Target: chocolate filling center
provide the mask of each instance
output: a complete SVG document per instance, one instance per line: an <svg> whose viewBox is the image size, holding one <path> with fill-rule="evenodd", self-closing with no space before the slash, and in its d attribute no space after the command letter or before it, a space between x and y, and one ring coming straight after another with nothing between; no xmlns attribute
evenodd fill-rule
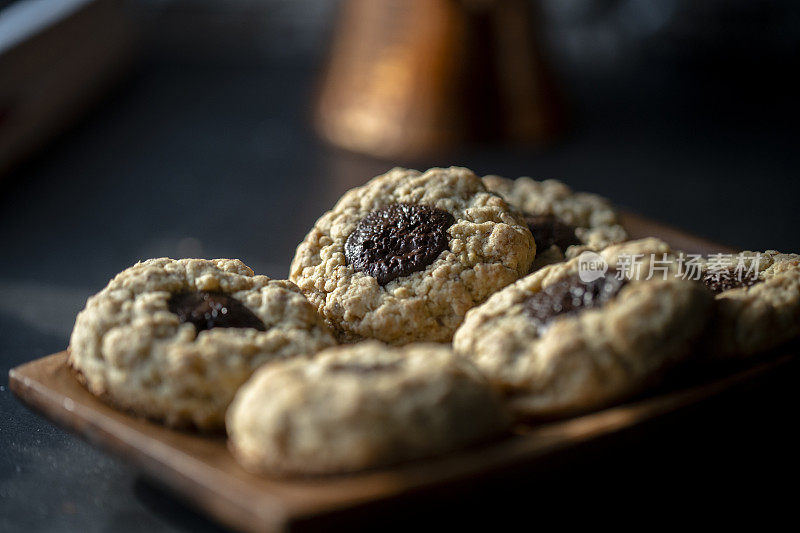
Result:
<svg viewBox="0 0 800 533"><path fill-rule="evenodd" d="M358 374L371 374L390 371L400 367L400 361L368 363L344 363L331 365L330 370L334 372L338 372Z"/></svg>
<svg viewBox="0 0 800 533"><path fill-rule="evenodd" d="M537 247L537 251L543 251L555 244L562 252L570 246L580 244L580 240L576 236L574 227L564 222L552 215L526 215L525 219L534 238Z"/></svg>
<svg viewBox="0 0 800 533"><path fill-rule="evenodd" d="M702 279L703 284L714 293L717 294L730 290L743 287L750 287L762 280L734 272L734 268L724 272L707 272Z"/></svg>
<svg viewBox="0 0 800 533"><path fill-rule="evenodd" d="M616 296L627 281L618 279L614 276L605 276L593 281L585 283L575 274L548 286L541 291L529 297L524 303L524 310L535 324L539 335L543 334L555 318L562 315L578 313L580 310L600 307Z"/></svg>
<svg viewBox="0 0 800 533"><path fill-rule="evenodd" d="M454 217L446 211L421 205L403 204L394 204L385 208L373 211L364 217L353 232L348 237L344 246L346 262L357 271L365 273L377 279L379 285L385 285L395 279L424 269L435 260L448 245L447 229L456 222Z"/></svg>
<svg viewBox="0 0 800 533"><path fill-rule="evenodd" d="M198 332L218 327L229 328L252 328L261 331L266 331L265 325L253 312L232 296L219 292L198 291L175 294L171 297L168 303L169 310L178 316L181 323L192 323Z"/></svg>

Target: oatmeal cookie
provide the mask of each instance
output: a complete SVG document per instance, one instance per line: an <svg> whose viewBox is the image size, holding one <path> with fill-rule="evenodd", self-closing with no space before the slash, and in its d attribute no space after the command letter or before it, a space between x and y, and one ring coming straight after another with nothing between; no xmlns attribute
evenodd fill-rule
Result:
<svg viewBox="0 0 800 533"><path fill-rule="evenodd" d="M715 311L712 326L708 331L708 348L713 357L722 359L747 357L776 347L800 335L800 254L783 254L773 250L763 252L744 252L740 255L715 258L711 256L703 263L702 280L715 294Z"/></svg>
<svg viewBox="0 0 800 533"><path fill-rule="evenodd" d="M139 263L118 274L102 291L88 299L85 309L78 314L70 342L69 364L90 391L117 406L175 427L194 427L205 430L221 429L224 421L224 413L238 387L245 382L256 368L265 362L313 352L335 344L332 334L311 305L293 283L256 275L239 260L219 259L215 260L159 258Z"/></svg>
<svg viewBox="0 0 800 533"><path fill-rule="evenodd" d="M580 256L566 262L545 267L497 293L482 305L470 311L454 338L454 350L472 359L487 377L507 395L510 408L521 418L555 418L594 410L625 399L655 382L667 368L684 360L705 326L711 307L712 295L702 284L674 277L674 263L669 263L667 275L649 277L650 254L656 254L657 259L670 258L671 251L664 242L651 238L612 246L599 253L609 266L608 272L587 283L581 279ZM617 273L623 256L643 255L640 275L634 269L618 280Z"/></svg>
<svg viewBox="0 0 800 533"><path fill-rule="evenodd" d="M513 180L497 176L484 176L483 181L489 190L501 195L513 206L523 212L536 241L537 255L531 270L537 270L543 266L574 257L587 250L596 251L627 239L627 233L618 222L616 213L610 203L603 197L593 194L573 191L562 182L555 180L536 181L526 176Z"/></svg>
<svg viewBox="0 0 800 533"><path fill-rule="evenodd" d="M366 341L356 344L330 348L309 359L300 358L264 366L239 391L227 414L227 427L230 448L241 464L251 471L282 475L343 473L385 466L439 454L484 441L508 429L510 419L499 398L485 379L469 361L454 355L449 347L438 344L413 344L402 347L391 347L376 341Z"/></svg>
<svg viewBox="0 0 800 533"><path fill-rule="evenodd" d="M487 192L480 179L466 168L432 168L426 172L396 168L343 195L333 209L322 216L297 249L291 268L290 279L296 283L345 342L371 338L394 344L403 344L416 341L448 342L469 308L483 301L491 294L527 273L535 253L533 238L521 215L498 196Z"/></svg>

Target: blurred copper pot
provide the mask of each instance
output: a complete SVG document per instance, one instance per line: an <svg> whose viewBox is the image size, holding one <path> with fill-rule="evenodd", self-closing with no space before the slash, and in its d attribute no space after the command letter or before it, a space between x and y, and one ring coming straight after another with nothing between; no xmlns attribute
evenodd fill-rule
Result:
<svg viewBox="0 0 800 533"><path fill-rule="evenodd" d="M386 158L410 158L430 155L442 149L477 140L507 140L526 143L540 143L551 138L561 126L562 112L533 30L533 19L528 0L346 0L334 38L330 59L322 81L316 109L316 125L321 135L334 144L355 151Z"/></svg>

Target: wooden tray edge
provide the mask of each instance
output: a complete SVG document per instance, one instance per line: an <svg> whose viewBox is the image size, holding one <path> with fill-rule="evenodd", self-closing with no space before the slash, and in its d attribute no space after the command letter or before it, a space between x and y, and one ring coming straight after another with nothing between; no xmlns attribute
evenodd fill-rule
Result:
<svg viewBox="0 0 800 533"><path fill-rule="evenodd" d="M286 509L278 495L270 506L269 494L261 494L257 506L261 512L254 512L254 505L242 503L252 498L251 488L238 483L233 479L220 492L218 478L213 480L217 490L211 490L201 474L210 467L173 446L159 453L152 445L152 438L109 418L98 424L84 415L59 393L51 391L47 385L29 376L31 370L48 360L66 357L64 351L20 365L9 371L9 387L20 401L54 422L100 448L131 461L145 473L171 489L198 509L231 527L244 531L279 531L287 529L296 521L316 520L328 514L355 511L370 504L402 500L407 497L445 488L466 479L476 480L531 463L553 453L634 427L645 422L690 406L784 367L795 358L794 354L779 356L719 379L574 418L533 428L521 437L499 442L488 449L490 453L478 455L479 464L454 469L442 464L442 458L396 467L402 469L434 470L423 481L409 484L400 490L386 490L372 498L360 501L344 500L336 504L317 506L310 509ZM467 451L454 454L450 459L455 463L477 452ZM175 464L175 451L180 451L186 458L182 464ZM565 433L571 437L568 441L562 437ZM228 496L221 502L220 493Z"/></svg>
<svg viewBox="0 0 800 533"><path fill-rule="evenodd" d="M83 408L59 393L51 390L43 383L28 376L29 371L50 360L65 359L59 364L66 365L66 350L19 365L9 371L9 388L20 401L60 427L85 440L92 445L130 461L147 475L172 489L177 495L190 503L199 511L213 516L222 523L239 530L256 532L285 530L288 523L288 517L278 502L273 506L265 505L263 513L253 514L250 506L242 505L243 496L241 487L228 487L230 496L226 502L219 502L219 493L209 491L208 486L197 479L197 473L207 468L206 464L198 464L195 459L185 454L187 463L177 466L172 460L167 461L166 457L151 445L153 439L147 439L147 443L138 448L135 444L144 441L140 432L126 427L109 418L103 418L104 422L99 424L90 417L81 414ZM165 467L177 475L167 476ZM151 455L144 452L146 448L155 453ZM169 452L182 451L177 448L170 448ZM187 473L188 469L193 469L192 476Z"/></svg>

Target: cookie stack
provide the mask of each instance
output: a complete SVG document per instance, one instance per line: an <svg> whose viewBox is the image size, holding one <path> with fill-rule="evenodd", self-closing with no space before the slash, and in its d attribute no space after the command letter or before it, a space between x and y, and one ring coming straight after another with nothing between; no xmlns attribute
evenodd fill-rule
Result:
<svg viewBox="0 0 800 533"><path fill-rule="evenodd" d="M171 426L211 431L227 429L230 449L246 469L271 475L328 474L358 471L441 454L505 435L514 421L530 422L579 414L622 401L654 385L668 370L684 364L700 351L721 358L749 356L800 334L800 257L774 252L745 256L745 262L767 257L758 276L739 283L719 284L718 265L699 263L696 280L680 275L682 255L657 238L629 241L610 204L599 196L573 192L560 182L477 176L468 169L454 167L423 172L396 168L345 194L314 226L298 247L287 281L257 275L238 260L150 259L118 274L78 315L70 343L69 365L88 390L120 408ZM586 252L607 269L585 278ZM630 256L643 260L636 270L624 267ZM640 275L652 270L656 260L663 277Z"/></svg>

